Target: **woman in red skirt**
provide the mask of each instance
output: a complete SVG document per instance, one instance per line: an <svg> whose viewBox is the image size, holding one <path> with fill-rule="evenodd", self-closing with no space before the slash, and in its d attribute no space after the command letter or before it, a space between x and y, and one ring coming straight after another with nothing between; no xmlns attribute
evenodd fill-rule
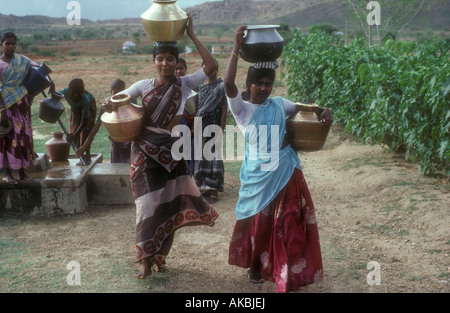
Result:
<svg viewBox="0 0 450 313"><path fill-rule="evenodd" d="M245 136L246 142L245 156L240 173L241 186L236 211L237 220L233 233L229 249L229 264L248 269L248 277L251 282L258 283L267 280L276 283L277 292L287 292L296 291L300 287L319 281L323 278L322 262L318 230L313 202L301 169L297 154L286 142L286 116L297 114L297 105L281 97L270 97L275 76L276 62L255 63L250 66L247 77L247 91L250 97L249 101L244 101L239 93L235 83L239 51L246 26L241 26L236 29L233 51L230 57L224 79L229 107L239 127ZM321 118L327 127L331 127L332 117L330 110L324 109Z"/></svg>

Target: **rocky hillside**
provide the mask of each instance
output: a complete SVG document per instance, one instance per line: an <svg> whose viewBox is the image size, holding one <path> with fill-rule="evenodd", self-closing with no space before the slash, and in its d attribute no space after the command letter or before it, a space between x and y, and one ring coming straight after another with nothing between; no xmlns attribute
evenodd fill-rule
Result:
<svg viewBox="0 0 450 313"><path fill-rule="evenodd" d="M226 24L230 25L262 23L265 24L276 24L283 23L288 24L293 27L302 26L308 27L308 26L319 23L328 23L341 28L347 26L356 25L353 17L353 13L349 5L347 0L283 0L273 1L243 0L225 0L220 2L215 1L207 3L187 9L195 18L199 24ZM421 29L444 30L450 31L450 0L428 0L420 12L409 24L408 28L415 30Z"/></svg>
<svg viewBox="0 0 450 313"><path fill-rule="evenodd" d="M248 0L225 0L221 2L210 2L191 8L187 9L193 16L197 20L202 24L223 24L227 23L234 24L246 24L258 22L264 23L270 20L280 21L288 14L294 14L318 4L322 2L336 2L334 1L304 0L258 1Z"/></svg>
<svg viewBox="0 0 450 313"><path fill-rule="evenodd" d="M256 0L224 0L204 3L200 5L184 9L193 15L197 25L227 25L232 26L242 24L278 24L283 23L288 24L292 27L306 27L319 23L328 23L343 29L346 25L351 26L355 21L347 0L270 0L266 1ZM449 0L429 0L422 10L409 24L408 28L415 30L435 30L450 31L450 5ZM7 28L36 27L47 26L63 26L67 23L65 18L53 18L42 16L31 16L19 17L12 15L0 15L0 30ZM141 25L140 18L134 19L112 20L95 22L84 19L82 24L87 26L113 24Z"/></svg>

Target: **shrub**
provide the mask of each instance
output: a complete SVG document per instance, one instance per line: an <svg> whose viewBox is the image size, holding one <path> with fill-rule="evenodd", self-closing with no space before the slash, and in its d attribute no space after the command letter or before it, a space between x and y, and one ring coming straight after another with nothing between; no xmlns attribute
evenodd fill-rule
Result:
<svg viewBox="0 0 450 313"><path fill-rule="evenodd" d="M285 49L282 64L282 75L286 82L289 94L294 100L314 102L320 105L332 108L335 119L338 123L345 124L347 130L357 135L366 142L383 144L393 151L404 151L406 157L418 162L420 173L433 173L442 167L450 176L450 68L447 41L432 40L423 43L386 41L383 47L367 47L364 39L356 39L347 46L340 39L319 31L304 36L296 29L290 42Z"/></svg>

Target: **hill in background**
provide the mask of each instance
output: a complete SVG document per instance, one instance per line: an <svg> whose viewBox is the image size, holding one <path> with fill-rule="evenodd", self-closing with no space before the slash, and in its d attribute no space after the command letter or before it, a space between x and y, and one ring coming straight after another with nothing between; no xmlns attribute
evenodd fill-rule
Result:
<svg viewBox="0 0 450 313"><path fill-rule="evenodd" d="M216 1L206 3L186 9L194 17L196 25L220 25L233 26L241 24L287 24L292 28L298 27L302 28L321 23L330 24L342 29L347 25L353 28L358 27L347 1L343 0L290 0L268 1L236 0L225 0L220 2ZM450 31L450 5L448 0L430 0L416 17L409 23L407 28L411 30L421 30ZM30 16L20 17L12 15L0 15L0 30L12 28L16 29L46 26L62 27L67 25L65 18L53 18L42 16ZM134 19L91 21L85 19L81 21L83 26L101 26L112 24L141 25L140 18Z"/></svg>

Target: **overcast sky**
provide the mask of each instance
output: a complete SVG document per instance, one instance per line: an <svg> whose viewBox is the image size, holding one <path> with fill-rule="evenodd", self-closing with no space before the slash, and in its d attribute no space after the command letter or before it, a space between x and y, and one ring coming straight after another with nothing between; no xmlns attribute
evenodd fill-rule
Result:
<svg viewBox="0 0 450 313"><path fill-rule="evenodd" d="M127 18L139 18L141 14L151 6L153 2L150 0L76 0L80 4L81 12L81 18L92 20L116 19ZM1 0L0 13L7 15L12 14L17 16L34 15L41 15L53 17L66 17L71 10L71 6L68 10L66 5L72 0L15 0L9 1L5 0ZM181 8L191 7L205 2L220 1L222 0L178 0L177 3ZM3 3L4 1L8 4Z"/></svg>

